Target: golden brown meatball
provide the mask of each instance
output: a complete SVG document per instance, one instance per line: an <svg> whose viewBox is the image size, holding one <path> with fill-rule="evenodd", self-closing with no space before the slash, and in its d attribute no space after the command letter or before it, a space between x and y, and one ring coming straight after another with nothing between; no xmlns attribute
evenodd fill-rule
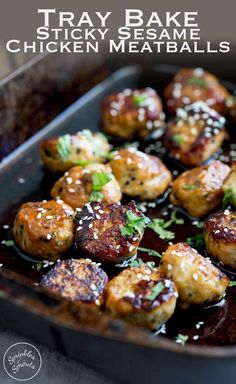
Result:
<svg viewBox="0 0 236 384"><path fill-rule="evenodd" d="M104 295L108 280L107 274L94 262L88 259L67 259L56 263L56 264L47 274L42 277L41 285L53 292L75 303L84 303L90 306L100 307L104 301Z"/></svg>
<svg viewBox="0 0 236 384"><path fill-rule="evenodd" d="M221 114L225 114L227 110L226 106L226 102L229 95L228 91L221 85L216 77L208 72L203 70L202 68L187 68L179 71L175 76L172 82L164 89L164 95L167 100L167 106L170 113L174 113L177 108L181 108L196 101L204 101L209 106Z"/></svg>
<svg viewBox="0 0 236 384"><path fill-rule="evenodd" d="M79 252L87 255L92 258L96 258L101 262L119 262L134 255L137 251L137 248L143 236L145 224L150 221L137 208L134 202L130 202L126 207L119 204L106 204L102 202L85 204L85 207L77 213L76 218L75 242Z"/></svg>
<svg viewBox="0 0 236 384"><path fill-rule="evenodd" d="M138 268L128 268L124 270L117 276L112 279L108 284L106 306L113 317L119 318L123 318L137 325L149 328L153 330L157 329L169 319L173 315L175 308L178 295L175 285L172 281L162 276L157 269L156 269L145 266Z"/></svg>
<svg viewBox="0 0 236 384"><path fill-rule="evenodd" d="M110 95L106 97L102 105L102 113L103 117L104 131L108 134L126 139L130 139L134 137L139 137L144 138L150 133L157 130L162 127L163 128L165 116L162 110L162 102L156 91L150 88L148 88L135 90L127 89L122 92Z"/></svg>
<svg viewBox="0 0 236 384"><path fill-rule="evenodd" d="M164 138L164 143L170 151L171 155L173 156L182 163L188 166L193 166L200 165L214 154L221 146L224 140L225 134L225 130L224 126L225 122L224 118L212 109L211 109L201 102L197 102L183 109L177 109L177 113L175 118L170 120L168 123Z"/></svg>
<svg viewBox="0 0 236 384"><path fill-rule="evenodd" d="M205 242L208 254L213 257L219 260L224 264L231 267L231 268L236 269L236 212L231 212L228 210L223 211L212 214L205 222L204 225L204 232Z"/></svg>
<svg viewBox="0 0 236 384"><path fill-rule="evenodd" d="M224 199L224 205L230 204L228 205L236 206L236 161L234 161L232 165L230 174L228 176L225 180L223 185Z"/></svg>
<svg viewBox="0 0 236 384"><path fill-rule="evenodd" d="M221 202L223 198L223 193L222 189L223 183L230 171L229 166L217 160L208 165L196 167L181 174L174 180L172 191L170 195L170 201L175 205L180 206L187 210L191 216L198 217L204 216L218 206Z"/></svg>
<svg viewBox="0 0 236 384"><path fill-rule="evenodd" d="M159 269L161 273L165 273L168 278L172 279L176 286L179 294L180 299L185 306L192 304L203 304L209 302L219 301L224 296L229 280L220 270L211 264L210 260L203 257L194 249L184 243L178 243L168 247L161 261Z"/></svg>
<svg viewBox="0 0 236 384"><path fill-rule="evenodd" d="M84 165L88 162L104 162L106 155L109 151L110 147L105 136L100 133L94 133L88 130L84 130L74 135L67 134L59 137L56 137L43 140L40 145L40 152L41 158L45 166L52 172L64 172L69 169L78 164Z"/></svg>
<svg viewBox="0 0 236 384"><path fill-rule="evenodd" d="M55 198L59 197L73 208L82 208L88 201L103 201L107 203L115 203L120 201L122 196L119 185L115 178L111 173L111 169L108 165L98 164L92 164L82 168L79 166L72 168L68 171L55 183L51 191L51 196Z"/></svg>
<svg viewBox="0 0 236 384"><path fill-rule="evenodd" d="M72 246L73 240L73 233L74 227L73 222L74 212L71 207L61 201L45 201L41 202L29 202L22 205L19 210L14 221L13 232L14 239L19 247L33 256L37 258L54 261L59 258L62 253L66 251Z"/></svg>
<svg viewBox="0 0 236 384"><path fill-rule="evenodd" d="M122 149L114 154L114 156L110 164L112 171L120 185L122 192L127 195L140 198L142 200L152 200L163 194L171 183L172 177L170 172L159 158L154 156L148 155L134 148L130 148L126 149Z"/></svg>

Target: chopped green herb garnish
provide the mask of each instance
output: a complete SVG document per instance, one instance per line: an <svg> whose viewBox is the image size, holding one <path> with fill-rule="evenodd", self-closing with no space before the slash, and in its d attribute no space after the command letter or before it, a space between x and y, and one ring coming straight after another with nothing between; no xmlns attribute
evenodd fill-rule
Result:
<svg viewBox="0 0 236 384"><path fill-rule="evenodd" d="M172 225L175 224L180 225L184 223L184 219L180 218L177 218L177 212L172 210L170 220L166 221L164 219L160 218L153 219L149 225L148 223L148 228L152 229L162 240L171 240L175 238L175 233L166 229Z"/></svg>
<svg viewBox="0 0 236 384"><path fill-rule="evenodd" d="M73 164L80 166L86 166L92 163L90 162L92 161L80 160L73 160Z"/></svg>
<svg viewBox="0 0 236 384"><path fill-rule="evenodd" d="M222 209L226 209L228 206L232 206L236 205L236 197L232 189L230 188L225 191L222 205Z"/></svg>
<svg viewBox="0 0 236 384"><path fill-rule="evenodd" d="M137 95L133 96L133 100L134 104L137 104L135 105L140 106L140 104L144 103L147 99L147 95L143 94L139 94L141 95Z"/></svg>
<svg viewBox="0 0 236 384"><path fill-rule="evenodd" d="M199 248L203 247L204 243L204 235L205 234L201 233L197 235L192 237L188 237L186 241L187 244L193 247Z"/></svg>
<svg viewBox="0 0 236 384"><path fill-rule="evenodd" d="M194 221L192 224L198 228L200 229L203 228L204 224L204 222L202 221Z"/></svg>
<svg viewBox="0 0 236 384"><path fill-rule="evenodd" d="M35 269L39 272L41 269L43 265L43 263L39 262L35 264Z"/></svg>
<svg viewBox="0 0 236 384"><path fill-rule="evenodd" d="M172 138L175 143L178 144L182 144L184 141L185 140L183 135L181 134L174 134Z"/></svg>
<svg viewBox="0 0 236 384"><path fill-rule="evenodd" d="M109 182L113 179L113 175L110 173L96 173L92 174L92 191L90 195L90 201L101 201L103 198L102 188Z"/></svg>
<svg viewBox="0 0 236 384"><path fill-rule="evenodd" d="M236 281L233 281L231 280L228 285L230 287L236 286Z"/></svg>
<svg viewBox="0 0 236 384"><path fill-rule="evenodd" d="M152 293L146 296L147 299L151 301L155 300L156 298L162 291L165 287L163 283L161 282L159 282L153 286L152 289Z"/></svg>
<svg viewBox="0 0 236 384"><path fill-rule="evenodd" d="M192 76L194 77L189 78L187 82L187 84L192 85L197 85L201 87L201 88L205 88L207 87L207 83L203 78L196 76Z"/></svg>
<svg viewBox="0 0 236 384"><path fill-rule="evenodd" d="M14 240L4 240L0 243L8 247L13 246L14 246L15 242L14 244Z"/></svg>
<svg viewBox="0 0 236 384"><path fill-rule="evenodd" d="M71 136L68 134L62 135L64 136L59 137L57 145L57 149L60 156L63 161L67 161L69 157L71 150Z"/></svg>
<svg viewBox="0 0 236 384"><path fill-rule="evenodd" d="M122 236L130 236L136 233L134 232L137 231L140 235L142 234L144 229L149 222L150 224L150 219L148 218L144 215L138 216L135 214L130 210L129 209L126 213L127 219L126 225L121 228L121 232Z"/></svg>
<svg viewBox="0 0 236 384"><path fill-rule="evenodd" d="M189 338L189 336L180 334L178 334L175 340L177 341L175 342L182 345L186 345L185 344Z"/></svg>
<svg viewBox="0 0 236 384"><path fill-rule="evenodd" d="M195 184L185 184L183 187L184 190L193 190L198 188L199 187Z"/></svg>
<svg viewBox="0 0 236 384"><path fill-rule="evenodd" d="M155 256L159 258L162 258L162 255L156 251L151 249L140 247L138 247L138 251L147 253L147 254L151 256Z"/></svg>
<svg viewBox="0 0 236 384"><path fill-rule="evenodd" d="M141 258L137 258L136 255L135 256L127 260L124 260L122 263L114 265L117 267L124 268L129 267L133 267L137 268L141 267L145 265L148 267L153 268L155 268L155 262L151 261L149 261L145 263Z"/></svg>

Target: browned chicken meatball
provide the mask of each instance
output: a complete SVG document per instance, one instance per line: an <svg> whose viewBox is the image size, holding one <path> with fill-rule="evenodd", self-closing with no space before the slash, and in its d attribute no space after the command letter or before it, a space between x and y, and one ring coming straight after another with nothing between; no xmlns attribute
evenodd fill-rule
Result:
<svg viewBox="0 0 236 384"><path fill-rule="evenodd" d="M174 312L178 295L176 288L174 283L160 274L157 269L145 266L138 268L128 268L124 270L117 276L112 279L108 284L106 306L113 317L126 319L134 324L148 328L152 330L156 330L170 318Z"/></svg>
<svg viewBox="0 0 236 384"><path fill-rule="evenodd" d="M104 130L107 134L125 139L130 139L134 137L139 137L144 138L150 133L157 130L164 125L165 116L162 110L162 102L156 91L150 88L136 90L126 89L122 92L110 95L106 97L102 104L102 111Z"/></svg>
<svg viewBox="0 0 236 384"><path fill-rule="evenodd" d="M210 260L203 257L194 249L184 243L178 243L168 247L161 261L159 269L161 273L165 273L168 278L172 279L176 286L183 305L187 306L191 304L201 304L218 301L224 296L229 280L219 269L211 264Z"/></svg>
<svg viewBox="0 0 236 384"><path fill-rule="evenodd" d="M100 307L104 301L104 295L108 280L107 274L94 262L88 259L69 259L57 262L53 268L48 273L42 277L41 285L53 292L75 303L84 303L94 307Z"/></svg>
<svg viewBox="0 0 236 384"><path fill-rule="evenodd" d="M42 202L29 202L22 205L17 214L14 222L13 231L13 235L17 245L22 249L37 258L54 261L59 258L61 254L69 249L73 243L73 235L74 227L73 222L74 212L72 208L61 201L44 201Z"/></svg>
<svg viewBox="0 0 236 384"><path fill-rule="evenodd" d="M209 106L221 114L225 114L227 110L226 105L226 101L229 95L228 91L221 85L216 77L208 72L203 70L202 68L187 68L179 71L175 76L172 82L164 89L164 95L167 100L167 106L170 113L174 113L177 108L181 108L196 101L202 100Z"/></svg>
<svg viewBox="0 0 236 384"><path fill-rule="evenodd" d="M223 198L223 193L222 189L223 183L230 171L230 167L220 161L217 160L208 165L196 167L181 174L174 180L172 191L170 195L170 201L175 205L180 206L187 210L190 215L196 217L201 217L206 215L218 206L221 202Z"/></svg>
<svg viewBox="0 0 236 384"><path fill-rule="evenodd" d="M236 211L232 212L228 210L223 211L212 214L205 222L204 225L204 232L205 242L208 254L213 257L219 260L224 264L236 270Z"/></svg>
<svg viewBox="0 0 236 384"><path fill-rule="evenodd" d="M196 166L201 164L212 156L221 146L224 140L225 134L225 130L224 126L225 122L224 118L212 109L211 109L201 102L197 102L183 109L177 109L176 117L168 122L167 129L164 138L164 143L170 151L170 154L182 163L188 166Z"/></svg>
<svg viewBox="0 0 236 384"><path fill-rule="evenodd" d="M130 202L126 207L119 204L106 204L102 202L87 203L84 208L77 213L76 218L75 242L79 252L87 255L92 258L96 258L101 262L111 262L116 263L132 256L137 252L137 248L143 236L145 224L150 221L137 208L134 202Z"/></svg>
<svg viewBox="0 0 236 384"><path fill-rule="evenodd" d="M233 206L236 206L236 161L234 161L232 165L230 174L228 176L225 180L223 186L224 197L224 201L225 205L229 204Z"/></svg>
<svg viewBox="0 0 236 384"><path fill-rule="evenodd" d="M142 200L152 200L163 194L171 183L172 179L171 173L159 158L155 156L148 155L134 148L127 148L115 153L113 158L110 164L112 171L120 185L122 192L129 196L137 197Z"/></svg>
<svg viewBox="0 0 236 384"><path fill-rule="evenodd" d="M103 201L107 203L115 203L120 201L122 196L120 186L111 172L111 168L107 165L99 164L92 164L82 168L79 166L71 168L68 172L55 183L51 191L51 195L54 199L58 197L75 209L78 208L82 208L88 201Z"/></svg>
<svg viewBox="0 0 236 384"><path fill-rule="evenodd" d="M43 140L40 145L40 152L41 158L45 166L52 172L64 172L76 165L84 165L90 162L104 162L107 154L109 151L110 147L107 140L103 134L99 133L94 133L88 130L84 130L73 135L67 134L59 137L55 137Z"/></svg>

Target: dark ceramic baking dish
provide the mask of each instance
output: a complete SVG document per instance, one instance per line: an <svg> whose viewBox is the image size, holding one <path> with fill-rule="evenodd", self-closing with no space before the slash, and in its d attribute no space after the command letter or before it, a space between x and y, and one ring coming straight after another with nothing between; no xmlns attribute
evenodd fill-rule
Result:
<svg viewBox="0 0 236 384"><path fill-rule="evenodd" d="M38 284L41 276L48 268L43 268L38 272L32 263L23 259L13 248L1 245L0 262L3 266L0 270L0 302L1 308L0 325L51 347L69 356L103 372L120 381L129 383L134 382L138 383L159 381L164 384L175 382L183 384L208 383L235 383L236 370L236 287L229 288L226 299L217 305L206 308L193 308L189 310L177 310L173 317L167 324L165 334L153 335L117 320L112 320L105 314L101 316L93 314L84 306L77 310L70 304L53 295L48 295ZM23 202L41 200L49 197L49 192L54 179L43 167L39 159L38 144L44 138L69 132L70 133L86 128L95 131L101 129L100 118L100 105L105 95L127 88L151 86L161 94L165 85L172 79L173 75L179 68L166 65L158 65L145 69L135 66L125 67L115 72L83 96L54 120L19 147L0 164L0 182L1 188L0 211L0 231L1 241L10 237L10 230L7 226L11 227L17 210ZM184 217L185 224L172 228L176 234L175 241L184 241L188 237L201 231L193 226L190 218L179 212L180 216ZM164 241L160 241L154 233L147 229L141 246L163 252L168 244ZM164 201L159 201L156 208L151 208L146 214L154 217L160 215L163 209L168 209L168 198ZM171 169L180 169L179 165L171 161L165 153L156 145L153 152L162 157ZM176 344L175 339L179 333L189 336L188 342L183 346ZM224 82L225 86L232 92L236 91L236 85ZM226 142L224 149L225 153L234 139L232 135L231 141ZM150 141L141 144L141 148L148 146L154 142ZM146 255L140 254L143 258L148 259ZM192 338L197 335L198 341Z"/></svg>

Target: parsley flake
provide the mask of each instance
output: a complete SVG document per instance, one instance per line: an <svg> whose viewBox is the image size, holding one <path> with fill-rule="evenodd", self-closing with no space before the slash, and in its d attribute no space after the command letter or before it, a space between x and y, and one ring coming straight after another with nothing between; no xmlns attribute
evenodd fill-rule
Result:
<svg viewBox="0 0 236 384"><path fill-rule="evenodd" d="M177 218L177 212L172 210L170 220L166 221L164 219L160 218L153 219L149 225L148 224L148 228L152 229L159 237L160 239L165 240L171 240L175 238L175 233L169 230L167 230L171 225L175 224L180 225L184 223L184 219L180 218Z"/></svg>
<svg viewBox="0 0 236 384"><path fill-rule="evenodd" d="M231 280L228 285L230 287L236 286L236 281L233 281Z"/></svg>
<svg viewBox="0 0 236 384"><path fill-rule="evenodd" d="M185 346L185 344L189 338L189 336L180 334L178 334L175 340L176 342L177 343L183 346L184 344Z"/></svg>
<svg viewBox="0 0 236 384"><path fill-rule="evenodd" d="M193 190L198 188L199 187L195 184L185 184L183 187L184 190Z"/></svg>
<svg viewBox="0 0 236 384"><path fill-rule="evenodd" d="M202 248L204 244L204 235L205 234L201 233L197 235L192 237L188 237L186 241L187 244L195 248Z"/></svg>
<svg viewBox="0 0 236 384"><path fill-rule="evenodd" d="M4 240L0 243L8 247L14 246L15 242L14 244L14 240Z"/></svg>
<svg viewBox="0 0 236 384"><path fill-rule="evenodd" d="M229 188L225 191L222 205L222 209L226 209L229 205L232 206L232 205L236 205L236 197L232 189L230 188Z"/></svg>
<svg viewBox="0 0 236 384"><path fill-rule="evenodd" d="M109 182L113 179L113 175L110 173L96 173L92 174L92 191L90 195L90 201L101 201L103 198L102 188Z"/></svg>
<svg viewBox="0 0 236 384"><path fill-rule="evenodd" d="M163 283L161 282L159 282L153 286L152 289L152 293L151 293L145 297L147 298L147 299L151 301L155 300L160 293L162 292L165 287Z"/></svg>
<svg viewBox="0 0 236 384"><path fill-rule="evenodd" d="M139 94L141 95L137 95L133 96L133 101L135 105L139 106L147 100L147 95L143 94Z"/></svg>
<svg viewBox="0 0 236 384"><path fill-rule="evenodd" d="M174 134L172 138L175 143L179 145L183 143L185 140L183 135L181 134Z"/></svg>
<svg viewBox="0 0 236 384"><path fill-rule="evenodd" d="M156 251L151 249L140 247L138 247L138 251L147 253L147 254L151 256L155 256L159 258L162 258L162 255Z"/></svg>
<svg viewBox="0 0 236 384"><path fill-rule="evenodd" d="M189 78L187 82L188 85L197 85L202 88L206 88L207 87L207 83L204 79L197 76L192 76L194 77Z"/></svg>
<svg viewBox="0 0 236 384"><path fill-rule="evenodd" d="M57 149L60 156L63 161L67 161L69 157L71 150L71 136L68 134L62 135L64 136L59 137L57 145Z"/></svg>
<svg viewBox="0 0 236 384"><path fill-rule="evenodd" d="M135 214L130 210L129 209L126 213L127 219L126 225L121 228L121 232L122 236L130 236L135 234L135 230L136 231L141 235L146 226L150 221L151 220L144 215L138 216Z"/></svg>

